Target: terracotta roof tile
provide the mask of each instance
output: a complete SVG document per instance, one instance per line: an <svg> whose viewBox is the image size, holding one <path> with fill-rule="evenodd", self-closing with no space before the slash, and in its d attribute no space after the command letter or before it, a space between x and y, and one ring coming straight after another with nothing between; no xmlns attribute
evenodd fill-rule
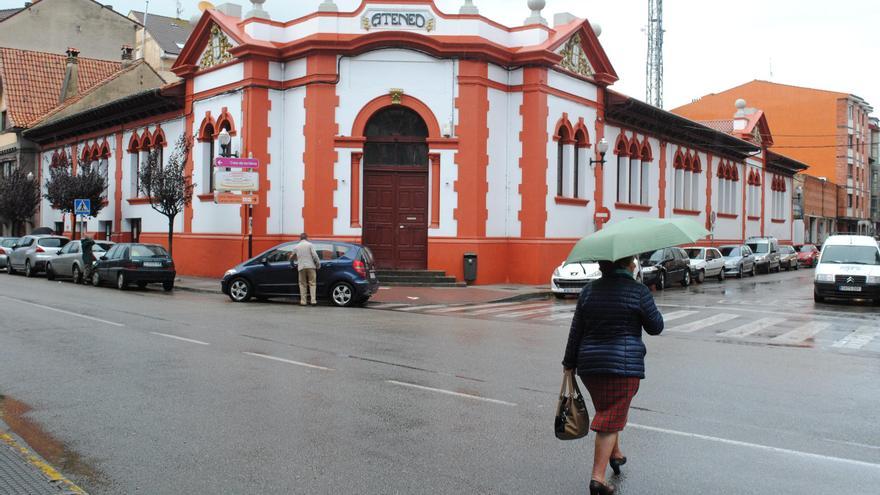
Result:
<svg viewBox="0 0 880 495"><path fill-rule="evenodd" d="M66 55L5 48L0 48L0 77L7 105L8 117L16 127L29 127L38 122L45 115L60 104L59 100L66 69ZM79 90L82 94L123 68L121 63L79 57Z"/></svg>
<svg viewBox="0 0 880 495"><path fill-rule="evenodd" d="M733 125L733 120L729 119L725 119L721 120L702 120L698 122L714 130L730 134L732 134L734 130Z"/></svg>

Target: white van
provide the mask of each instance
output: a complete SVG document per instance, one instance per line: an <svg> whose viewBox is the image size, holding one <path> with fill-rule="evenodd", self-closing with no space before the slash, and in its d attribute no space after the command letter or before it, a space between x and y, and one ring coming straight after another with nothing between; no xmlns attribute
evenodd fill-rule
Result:
<svg viewBox="0 0 880 495"><path fill-rule="evenodd" d="M836 235L828 238L822 248L818 264L815 271L814 288L814 301L823 302L826 297L850 299L865 299L880 304L880 247L874 239L868 236L844 235Z"/></svg>

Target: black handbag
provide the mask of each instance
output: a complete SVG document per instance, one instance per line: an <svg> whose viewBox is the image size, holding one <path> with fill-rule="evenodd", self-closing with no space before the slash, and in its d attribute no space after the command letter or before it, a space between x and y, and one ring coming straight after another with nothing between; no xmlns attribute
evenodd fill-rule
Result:
<svg viewBox="0 0 880 495"><path fill-rule="evenodd" d="M590 417L583 396L579 390L573 370L565 370L555 417L555 436L561 440L572 440L582 438L589 434Z"/></svg>

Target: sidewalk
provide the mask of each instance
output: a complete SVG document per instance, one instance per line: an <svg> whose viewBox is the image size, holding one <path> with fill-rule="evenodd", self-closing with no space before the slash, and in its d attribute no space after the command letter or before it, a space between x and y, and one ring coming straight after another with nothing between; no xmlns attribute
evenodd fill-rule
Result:
<svg viewBox="0 0 880 495"><path fill-rule="evenodd" d="M505 285L437 288L429 287L381 287L379 293L373 296L370 301L378 303L403 303L416 305L437 304L471 304L495 302L505 302L544 298L550 296L550 292L547 286L534 286L507 284ZM179 276L175 284L176 289L186 291L220 295L220 283L218 279Z"/></svg>
<svg viewBox="0 0 880 495"><path fill-rule="evenodd" d="M21 495L85 495L85 492L67 480L27 447L23 440L11 432L7 424L0 418L0 494Z"/></svg>

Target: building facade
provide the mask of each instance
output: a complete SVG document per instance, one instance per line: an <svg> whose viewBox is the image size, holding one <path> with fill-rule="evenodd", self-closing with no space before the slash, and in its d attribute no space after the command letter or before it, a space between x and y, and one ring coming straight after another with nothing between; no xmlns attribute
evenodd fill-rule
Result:
<svg viewBox="0 0 880 495"><path fill-rule="evenodd" d="M177 77L171 70L193 29L193 25L187 20L136 11L130 11L129 18L141 25L137 31L135 51L135 58L144 60L158 71L167 82L176 81Z"/></svg>
<svg viewBox="0 0 880 495"><path fill-rule="evenodd" d="M873 230L872 234L876 235L880 234L880 119L872 116L869 120L870 144L869 155L871 194L871 206L870 210L871 220L873 224Z"/></svg>
<svg viewBox="0 0 880 495"><path fill-rule="evenodd" d="M677 114L699 121L716 119L724 115L737 99L743 99L766 112L777 135L774 150L810 165L810 174L845 187L845 206L839 219L838 228L843 232L865 232L870 222L870 175L868 159L869 127L869 115L874 109L861 98L851 94L806 88L757 80L721 92L704 96L696 101L673 110Z"/></svg>
<svg viewBox="0 0 880 495"><path fill-rule="evenodd" d="M45 176L61 152L81 160L94 160L92 150L105 148L114 183L103 217L89 222L89 231L103 232L109 221L112 239L164 242L166 223L137 192L138 167L149 151L163 148L166 159L179 135L191 136L195 143L187 164L196 188L195 198L175 224L175 260L181 273L215 277L247 257L249 241L255 254L307 231L313 238L362 242L370 247L382 269L441 269L461 280L463 254L478 254L478 283L544 283L577 240L611 222L627 218L687 216L707 226L714 235L704 243L738 242L750 235L771 235L790 241L792 178L801 165L783 157L773 158L762 143L719 131L609 90L618 76L588 21L561 14L551 29L536 15L524 27L508 28L477 14L444 14L429 0L371 0L348 12L321 11L285 23L254 17L243 20L211 9L205 12L172 68L182 81L150 93L132 96L137 102L73 115L29 134L42 145L41 172ZM259 160L259 190L254 207L216 203L213 178L221 131L229 132L232 152ZM44 203L43 224L69 226L61 214ZM598 143L608 143L608 153L600 154Z"/></svg>

